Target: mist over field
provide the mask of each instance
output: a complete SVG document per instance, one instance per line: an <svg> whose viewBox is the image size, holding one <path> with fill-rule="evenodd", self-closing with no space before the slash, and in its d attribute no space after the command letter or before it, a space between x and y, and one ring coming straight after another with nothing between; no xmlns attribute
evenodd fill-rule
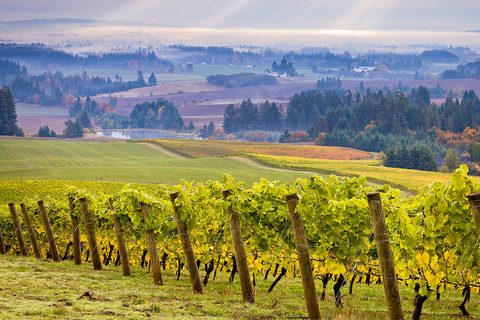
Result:
<svg viewBox="0 0 480 320"><path fill-rule="evenodd" d="M109 51L112 45L121 46L166 46L174 44L228 46L266 46L283 48L288 50L309 47L328 47L337 52L348 51L352 54L356 54L369 51L403 53L420 53L425 50L433 48L452 46L467 46L475 50L480 50L480 32L452 31L394 30L301 29L273 28L239 27L219 28L205 27L172 27L149 24L144 24L121 22L109 22L97 20L69 19L55 19L53 20L39 20L0 22L0 41L7 42L58 44L66 46L88 45L89 49L67 49L73 53L95 53Z"/></svg>

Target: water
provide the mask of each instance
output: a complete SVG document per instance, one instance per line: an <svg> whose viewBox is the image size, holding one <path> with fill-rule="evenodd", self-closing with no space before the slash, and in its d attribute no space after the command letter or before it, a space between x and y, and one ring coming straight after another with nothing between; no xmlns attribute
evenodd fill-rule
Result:
<svg viewBox="0 0 480 320"><path fill-rule="evenodd" d="M102 137L108 137L122 139L199 139L198 134L184 133L179 133L171 131L161 130L134 129L136 130L129 129L117 129L115 130L110 130L98 131L97 134Z"/></svg>

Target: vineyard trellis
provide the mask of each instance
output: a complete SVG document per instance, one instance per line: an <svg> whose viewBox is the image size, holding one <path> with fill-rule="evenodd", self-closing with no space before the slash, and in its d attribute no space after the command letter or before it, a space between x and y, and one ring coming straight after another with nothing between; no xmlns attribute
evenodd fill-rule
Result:
<svg viewBox="0 0 480 320"><path fill-rule="evenodd" d="M184 181L175 186L159 185L155 193L126 185L122 192L116 194L90 193L84 189L68 186L62 200L51 197L23 199L22 211L29 236L25 242L34 247L34 241L45 252L45 256L54 260L75 258L75 264L91 259L96 270L112 262L116 253L115 265L122 265L124 276L131 276L130 264L150 267L156 284L163 284L160 267L168 265L180 272L185 261L190 275L193 291L200 294L203 290L199 268L203 262L207 273L202 284L207 286L209 274L222 270L234 260L238 269L244 302L254 303L255 289L255 274L263 274L265 279L274 268L273 276L277 277L271 290L286 273L295 276L301 274L309 318L320 318L314 278L321 279L325 288L330 279L335 279L335 305L342 306L340 289L350 280L350 293L357 276L370 282L373 276L384 282L390 319L403 319L403 313L397 286L404 284L416 292L414 319L420 316L423 303L434 293L438 296L449 286L464 288L465 298L460 308L465 316L467 297L471 291L478 292L478 275L480 271L479 218L480 183L467 175L468 169L463 166L452 174L450 183L435 182L420 189L415 197L401 197L399 190L384 186L376 189L364 186L365 178L312 177L308 179L299 179L291 185L263 179L249 188L225 174L222 182L192 183ZM10 220L7 214L0 215L0 253L23 251L23 234L14 203L10 203ZM388 237L372 236L380 221L386 228L378 234ZM56 245L64 254L55 258ZM235 266L233 262L231 279L235 276ZM40 249L36 258L43 257ZM151 256L147 264L146 253ZM72 245L74 253L68 254ZM88 244L88 250L80 250ZM157 250L163 253L161 260Z"/></svg>

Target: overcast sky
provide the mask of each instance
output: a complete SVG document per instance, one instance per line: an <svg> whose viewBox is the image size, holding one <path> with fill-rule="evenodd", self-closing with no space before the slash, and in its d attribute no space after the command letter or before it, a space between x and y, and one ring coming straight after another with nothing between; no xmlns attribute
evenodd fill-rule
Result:
<svg viewBox="0 0 480 320"><path fill-rule="evenodd" d="M166 26L205 28L231 28L318 29L379 30L394 30L455 31L476 30L480 29L480 0L298 0L91 0L0 0L0 21L34 19L71 18L82 18L104 20L138 22Z"/></svg>

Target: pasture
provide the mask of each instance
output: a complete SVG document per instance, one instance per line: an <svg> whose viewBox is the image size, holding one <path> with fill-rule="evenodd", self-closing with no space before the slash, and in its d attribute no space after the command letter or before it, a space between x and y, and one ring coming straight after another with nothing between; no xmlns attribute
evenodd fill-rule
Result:
<svg viewBox="0 0 480 320"><path fill-rule="evenodd" d="M263 178L271 180L280 180L284 182L292 182L299 177L306 177L312 174L283 170L267 170L256 168L244 163L228 158L201 158L189 159L166 151L158 145L126 142L94 142L72 141L46 140L2 139L0 143L0 180L70 180L132 182L177 184L182 178L191 181L205 182L209 180L221 180L222 174L227 173L239 180L250 184Z"/></svg>

